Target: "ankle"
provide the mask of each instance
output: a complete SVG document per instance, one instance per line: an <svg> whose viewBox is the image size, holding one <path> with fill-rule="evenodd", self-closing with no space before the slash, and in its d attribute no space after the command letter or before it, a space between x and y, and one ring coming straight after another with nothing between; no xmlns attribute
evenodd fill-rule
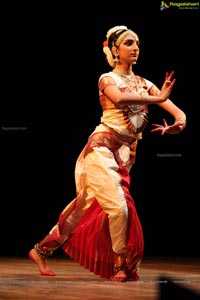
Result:
<svg viewBox="0 0 200 300"><path fill-rule="evenodd" d="M122 254L123 255L116 255L115 257L113 269L113 276L111 278L112 281L118 281L123 282L127 281L127 275L126 270L127 272L126 261L126 255Z"/></svg>
<svg viewBox="0 0 200 300"><path fill-rule="evenodd" d="M48 257L52 255L53 251L49 252L51 251L46 251L46 248L45 251L43 247L41 247L37 242L34 247L34 249L38 256L43 260L44 260Z"/></svg>
<svg viewBox="0 0 200 300"><path fill-rule="evenodd" d="M118 254L120 255L115 255L114 266L114 273L116 273L122 270L125 271L126 271L126 255L124 254Z"/></svg>

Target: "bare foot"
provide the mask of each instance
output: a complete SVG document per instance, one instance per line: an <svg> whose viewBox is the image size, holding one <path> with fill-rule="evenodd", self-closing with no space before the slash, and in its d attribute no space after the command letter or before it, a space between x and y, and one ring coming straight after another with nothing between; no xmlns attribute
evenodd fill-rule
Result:
<svg viewBox="0 0 200 300"><path fill-rule="evenodd" d="M113 281L126 282L127 280L127 276L125 271L123 270L118 271L114 276L111 277L112 282Z"/></svg>
<svg viewBox="0 0 200 300"><path fill-rule="evenodd" d="M41 274L42 275L51 276L55 276L56 274L48 267L46 259L42 259L37 253L35 250L36 249L31 249L33 250L30 250L29 254L29 258L36 263L38 267Z"/></svg>

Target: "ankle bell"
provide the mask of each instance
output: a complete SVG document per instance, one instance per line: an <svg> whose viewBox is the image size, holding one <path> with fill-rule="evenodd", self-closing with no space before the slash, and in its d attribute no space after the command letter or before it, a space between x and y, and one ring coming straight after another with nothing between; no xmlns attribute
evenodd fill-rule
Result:
<svg viewBox="0 0 200 300"><path fill-rule="evenodd" d="M114 273L115 274L122 270L125 271L127 270L126 265L126 256L124 255L117 255L115 260L113 269Z"/></svg>
<svg viewBox="0 0 200 300"><path fill-rule="evenodd" d="M49 252L48 251L44 251L41 246L37 243L36 243L34 247L34 248L36 252L39 256L41 258L44 260L46 258L52 255L53 251Z"/></svg>

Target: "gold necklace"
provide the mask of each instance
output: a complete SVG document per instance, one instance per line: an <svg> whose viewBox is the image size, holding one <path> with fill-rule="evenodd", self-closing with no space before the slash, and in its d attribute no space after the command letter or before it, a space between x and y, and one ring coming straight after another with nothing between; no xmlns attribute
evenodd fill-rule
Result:
<svg viewBox="0 0 200 300"><path fill-rule="evenodd" d="M124 74L119 72L115 70L112 71L119 76L128 88L130 91L131 92L137 92L139 89L139 85L137 79L137 77L135 76L133 72L129 75Z"/></svg>
<svg viewBox="0 0 200 300"><path fill-rule="evenodd" d="M113 73L114 73L120 77L126 86L129 90L131 92L138 92L139 90L139 83L137 77L133 72L129 75L126 75L114 70ZM135 114L135 113L139 113L137 112L141 111L141 106L145 106L144 105L138 104L133 104L128 106L130 111Z"/></svg>

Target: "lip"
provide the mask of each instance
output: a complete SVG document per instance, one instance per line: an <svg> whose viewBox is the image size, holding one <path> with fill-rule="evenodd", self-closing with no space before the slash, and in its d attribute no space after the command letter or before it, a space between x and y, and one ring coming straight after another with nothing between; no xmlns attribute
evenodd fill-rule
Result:
<svg viewBox="0 0 200 300"><path fill-rule="evenodd" d="M138 57L138 55L134 53L130 55L133 57L136 58Z"/></svg>
<svg viewBox="0 0 200 300"><path fill-rule="evenodd" d="M132 55L130 56L134 59L138 59L138 55Z"/></svg>

